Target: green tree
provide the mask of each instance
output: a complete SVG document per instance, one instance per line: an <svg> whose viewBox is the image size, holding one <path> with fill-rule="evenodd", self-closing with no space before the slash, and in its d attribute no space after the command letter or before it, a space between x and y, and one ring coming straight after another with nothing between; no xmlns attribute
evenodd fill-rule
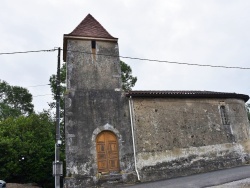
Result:
<svg viewBox="0 0 250 188"><path fill-rule="evenodd" d="M122 84L122 88L123 90L128 91L132 90L132 86L133 88L134 86L137 81L137 77L132 76L132 70L130 66L122 61L120 61L121 71Z"/></svg>
<svg viewBox="0 0 250 188"><path fill-rule="evenodd" d="M63 63L61 68L60 69L60 91L61 97L60 106L62 110L64 107L63 96L66 90L66 63ZM50 78L49 80L51 89L53 95L53 99L56 100L57 86L56 88L57 84L57 75L53 74ZM56 102L53 102L49 104L50 108L55 108L56 106Z"/></svg>
<svg viewBox="0 0 250 188"><path fill-rule="evenodd" d="M8 117L17 117L21 115L28 115L34 112L34 106L32 103L32 96L27 89L17 86L10 86L7 82L3 81L0 80L0 120L6 119Z"/></svg>
<svg viewBox="0 0 250 188"><path fill-rule="evenodd" d="M0 122L0 170L1 178L6 180L7 182L28 183L33 182L37 183L42 186L48 187L52 187L53 183L52 168L52 162L54 159L54 121L48 112L43 112L39 114L32 114L29 116L20 116L16 118L10 117Z"/></svg>

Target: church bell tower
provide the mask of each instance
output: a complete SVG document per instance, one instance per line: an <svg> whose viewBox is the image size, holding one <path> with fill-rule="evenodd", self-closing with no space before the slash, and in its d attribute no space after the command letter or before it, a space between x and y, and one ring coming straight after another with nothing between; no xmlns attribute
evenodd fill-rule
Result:
<svg viewBox="0 0 250 188"><path fill-rule="evenodd" d="M106 30L94 17L89 14L85 18L71 33L64 35L63 59L66 63L67 71L67 88L65 96L65 132L66 168L65 187L85 187L89 185L93 185L101 181L115 179L121 181L126 181L133 176L133 151L132 146L128 100L121 88L121 74L118 44L118 39L110 35Z"/></svg>

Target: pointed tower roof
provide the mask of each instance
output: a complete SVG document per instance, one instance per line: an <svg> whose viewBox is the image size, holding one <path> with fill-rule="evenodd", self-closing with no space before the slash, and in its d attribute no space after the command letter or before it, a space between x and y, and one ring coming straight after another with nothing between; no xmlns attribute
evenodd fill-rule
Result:
<svg viewBox="0 0 250 188"><path fill-rule="evenodd" d="M67 40L71 39L78 40L97 40L108 41L117 42L118 40L118 38L116 38L109 34L105 28L90 14L88 14L82 21L72 32L68 34L64 34L63 47L63 60L66 61L66 51L65 51L67 48Z"/></svg>
<svg viewBox="0 0 250 188"><path fill-rule="evenodd" d="M82 21L72 32L65 36L74 36L91 38L95 38L112 39L118 39L110 35L104 27L90 14L88 14Z"/></svg>

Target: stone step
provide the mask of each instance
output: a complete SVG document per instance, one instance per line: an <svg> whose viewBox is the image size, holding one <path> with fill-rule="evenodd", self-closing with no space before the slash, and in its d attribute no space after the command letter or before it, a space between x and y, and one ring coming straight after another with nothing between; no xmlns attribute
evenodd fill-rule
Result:
<svg viewBox="0 0 250 188"><path fill-rule="evenodd" d="M122 175L120 174L104 174L106 175L101 175L100 180L99 178L98 184L102 186L100 187L114 187L118 185L118 184L122 184L123 183L122 179Z"/></svg>

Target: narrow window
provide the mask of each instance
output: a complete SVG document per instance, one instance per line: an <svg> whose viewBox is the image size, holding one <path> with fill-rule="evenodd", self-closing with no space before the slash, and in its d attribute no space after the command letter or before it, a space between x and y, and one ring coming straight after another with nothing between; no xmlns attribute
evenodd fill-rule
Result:
<svg viewBox="0 0 250 188"><path fill-rule="evenodd" d="M91 41L92 51L92 57L95 62L96 59L96 41L94 40Z"/></svg>
<svg viewBox="0 0 250 188"><path fill-rule="evenodd" d="M226 109L224 105L223 105L219 107L221 108L220 109L221 117L223 125L228 125L229 124L228 115L226 111Z"/></svg>
<svg viewBox="0 0 250 188"><path fill-rule="evenodd" d="M96 41L94 40L91 41L92 45L92 49L96 49Z"/></svg>

